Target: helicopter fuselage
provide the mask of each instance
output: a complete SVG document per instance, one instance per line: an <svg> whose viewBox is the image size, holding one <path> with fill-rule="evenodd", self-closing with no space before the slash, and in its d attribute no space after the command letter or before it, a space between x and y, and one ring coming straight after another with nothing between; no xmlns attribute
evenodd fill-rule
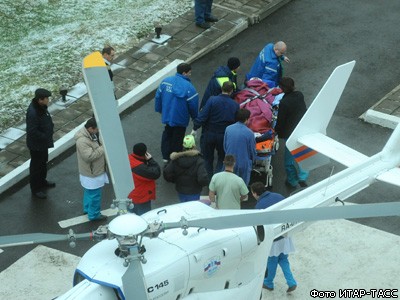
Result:
<svg viewBox="0 0 400 300"><path fill-rule="evenodd" d="M203 228L187 228L187 235L182 235L182 229L169 229L161 233L155 238L143 237L142 244L146 249L144 256L148 262L142 265L147 291L148 299L207 299L211 296L217 299L259 299L266 266L267 256L272 243L272 226L248 227L221 230L211 230ZM77 268L74 281L75 287L60 299L87 299L83 292L75 297L68 298L67 294L72 294L74 289L90 290L90 299L96 299L95 295L105 293L109 294L109 299L125 299L121 278L127 269L124 265L124 258L117 255L119 245L116 239L102 241L90 249L83 257ZM201 216L214 215L220 213L200 202L191 202L164 207L162 210L153 210L141 216L148 222L168 222L182 216L189 219ZM264 230L268 230L266 235Z"/></svg>

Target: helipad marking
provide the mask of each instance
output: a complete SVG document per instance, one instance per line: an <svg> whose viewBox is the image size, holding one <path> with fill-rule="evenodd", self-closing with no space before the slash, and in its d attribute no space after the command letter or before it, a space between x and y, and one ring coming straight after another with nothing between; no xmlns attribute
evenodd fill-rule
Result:
<svg viewBox="0 0 400 300"><path fill-rule="evenodd" d="M89 222L87 215L83 215L81 216L75 217L70 219L59 221L58 223L61 228L65 228L80 224L87 222ZM117 214L117 209L112 209L111 208L101 211L101 214L108 216L108 217L113 216Z"/></svg>

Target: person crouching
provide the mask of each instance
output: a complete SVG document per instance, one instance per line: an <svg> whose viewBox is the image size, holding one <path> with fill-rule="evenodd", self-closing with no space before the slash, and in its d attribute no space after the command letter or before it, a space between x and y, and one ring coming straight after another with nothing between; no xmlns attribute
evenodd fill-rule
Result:
<svg viewBox="0 0 400 300"><path fill-rule="evenodd" d="M155 180L159 178L161 174L161 170L159 164L155 161L147 150L147 146L143 143L138 143L133 146L133 153L129 154L129 159L135 188L129 193L128 198L131 199L134 206L131 211L138 215L141 215L151 210L151 201L156 199L156 187Z"/></svg>
<svg viewBox="0 0 400 300"><path fill-rule="evenodd" d="M200 199L200 194L203 187L208 185L209 180L207 172L204 164L204 160L200 152L195 147L195 140L193 135L186 135L183 140L183 151L171 153L169 162L164 169L163 176L166 181L175 183L175 188L178 193L179 201L184 202L191 201Z"/></svg>

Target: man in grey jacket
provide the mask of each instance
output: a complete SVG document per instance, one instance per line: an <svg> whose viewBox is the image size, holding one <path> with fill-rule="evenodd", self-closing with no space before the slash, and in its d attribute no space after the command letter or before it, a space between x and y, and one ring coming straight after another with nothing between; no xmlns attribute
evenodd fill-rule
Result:
<svg viewBox="0 0 400 300"><path fill-rule="evenodd" d="M100 213L102 188L105 183L109 183L108 177L106 171L106 165L104 149L98 138L98 130L96 120L92 118L86 122L85 126L78 131L75 135L78 163L81 184L84 189L83 206L83 213L88 215L89 220L94 221L108 218Z"/></svg>

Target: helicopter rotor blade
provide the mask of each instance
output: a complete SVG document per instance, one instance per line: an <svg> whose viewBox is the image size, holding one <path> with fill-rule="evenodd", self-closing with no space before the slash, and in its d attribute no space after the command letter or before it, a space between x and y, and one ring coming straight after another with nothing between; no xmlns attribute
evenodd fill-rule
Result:
<svg viewBox="0 0 400 300"><path fill-rule="evenodd" d="M115 97L105 62L100 52L95 52L85 57L82 64L82 70L96 120L100 133L100 139L104 147L106 157L115 193L116 199L126 199L128 195L134 187L124 135L118 111L118 103L115 99Z"/></svg>
<svg viewBox="0 0 400 300"><path fill-rule="evenodd" d="M144 280L144 276L141 264L141 260L139 258L138 247L132 247L130 250L133 258L130 260L129 265L125 273L122 277L123 288L124 290L124 294L127 300L133 299L138 300L148 300L147 293L147 288Z"/></svg>
<svg viewBox="0 0 400 300"><path fill-rule="evenodd" d="M292 209L275 211L255 210L248 210L232 211L231 214L222 216L188 220L182 220L179 222L172 222L163 224L165 229L171 228L188 227L199 227L212 229L216 229L214 230L251 226L276 224L285 223L292 223L314 221L338 219L348 219L374 217L393 216L400 216L400 202L393 202L389 203L353 205L322 207L298 209Z"/></svg>
<svg viewBox="0 0 400 300"><path fill-rule="evenodd" d="M26 245L38 244L52 242L70 240L72 243L76 239L83 239L92 237L92 233L86 233L74 235L68 234L58 234L36 233L32 233L30 234L15 235L3 236L0 237L0 246L1 248L17 246Z"/></svg>

